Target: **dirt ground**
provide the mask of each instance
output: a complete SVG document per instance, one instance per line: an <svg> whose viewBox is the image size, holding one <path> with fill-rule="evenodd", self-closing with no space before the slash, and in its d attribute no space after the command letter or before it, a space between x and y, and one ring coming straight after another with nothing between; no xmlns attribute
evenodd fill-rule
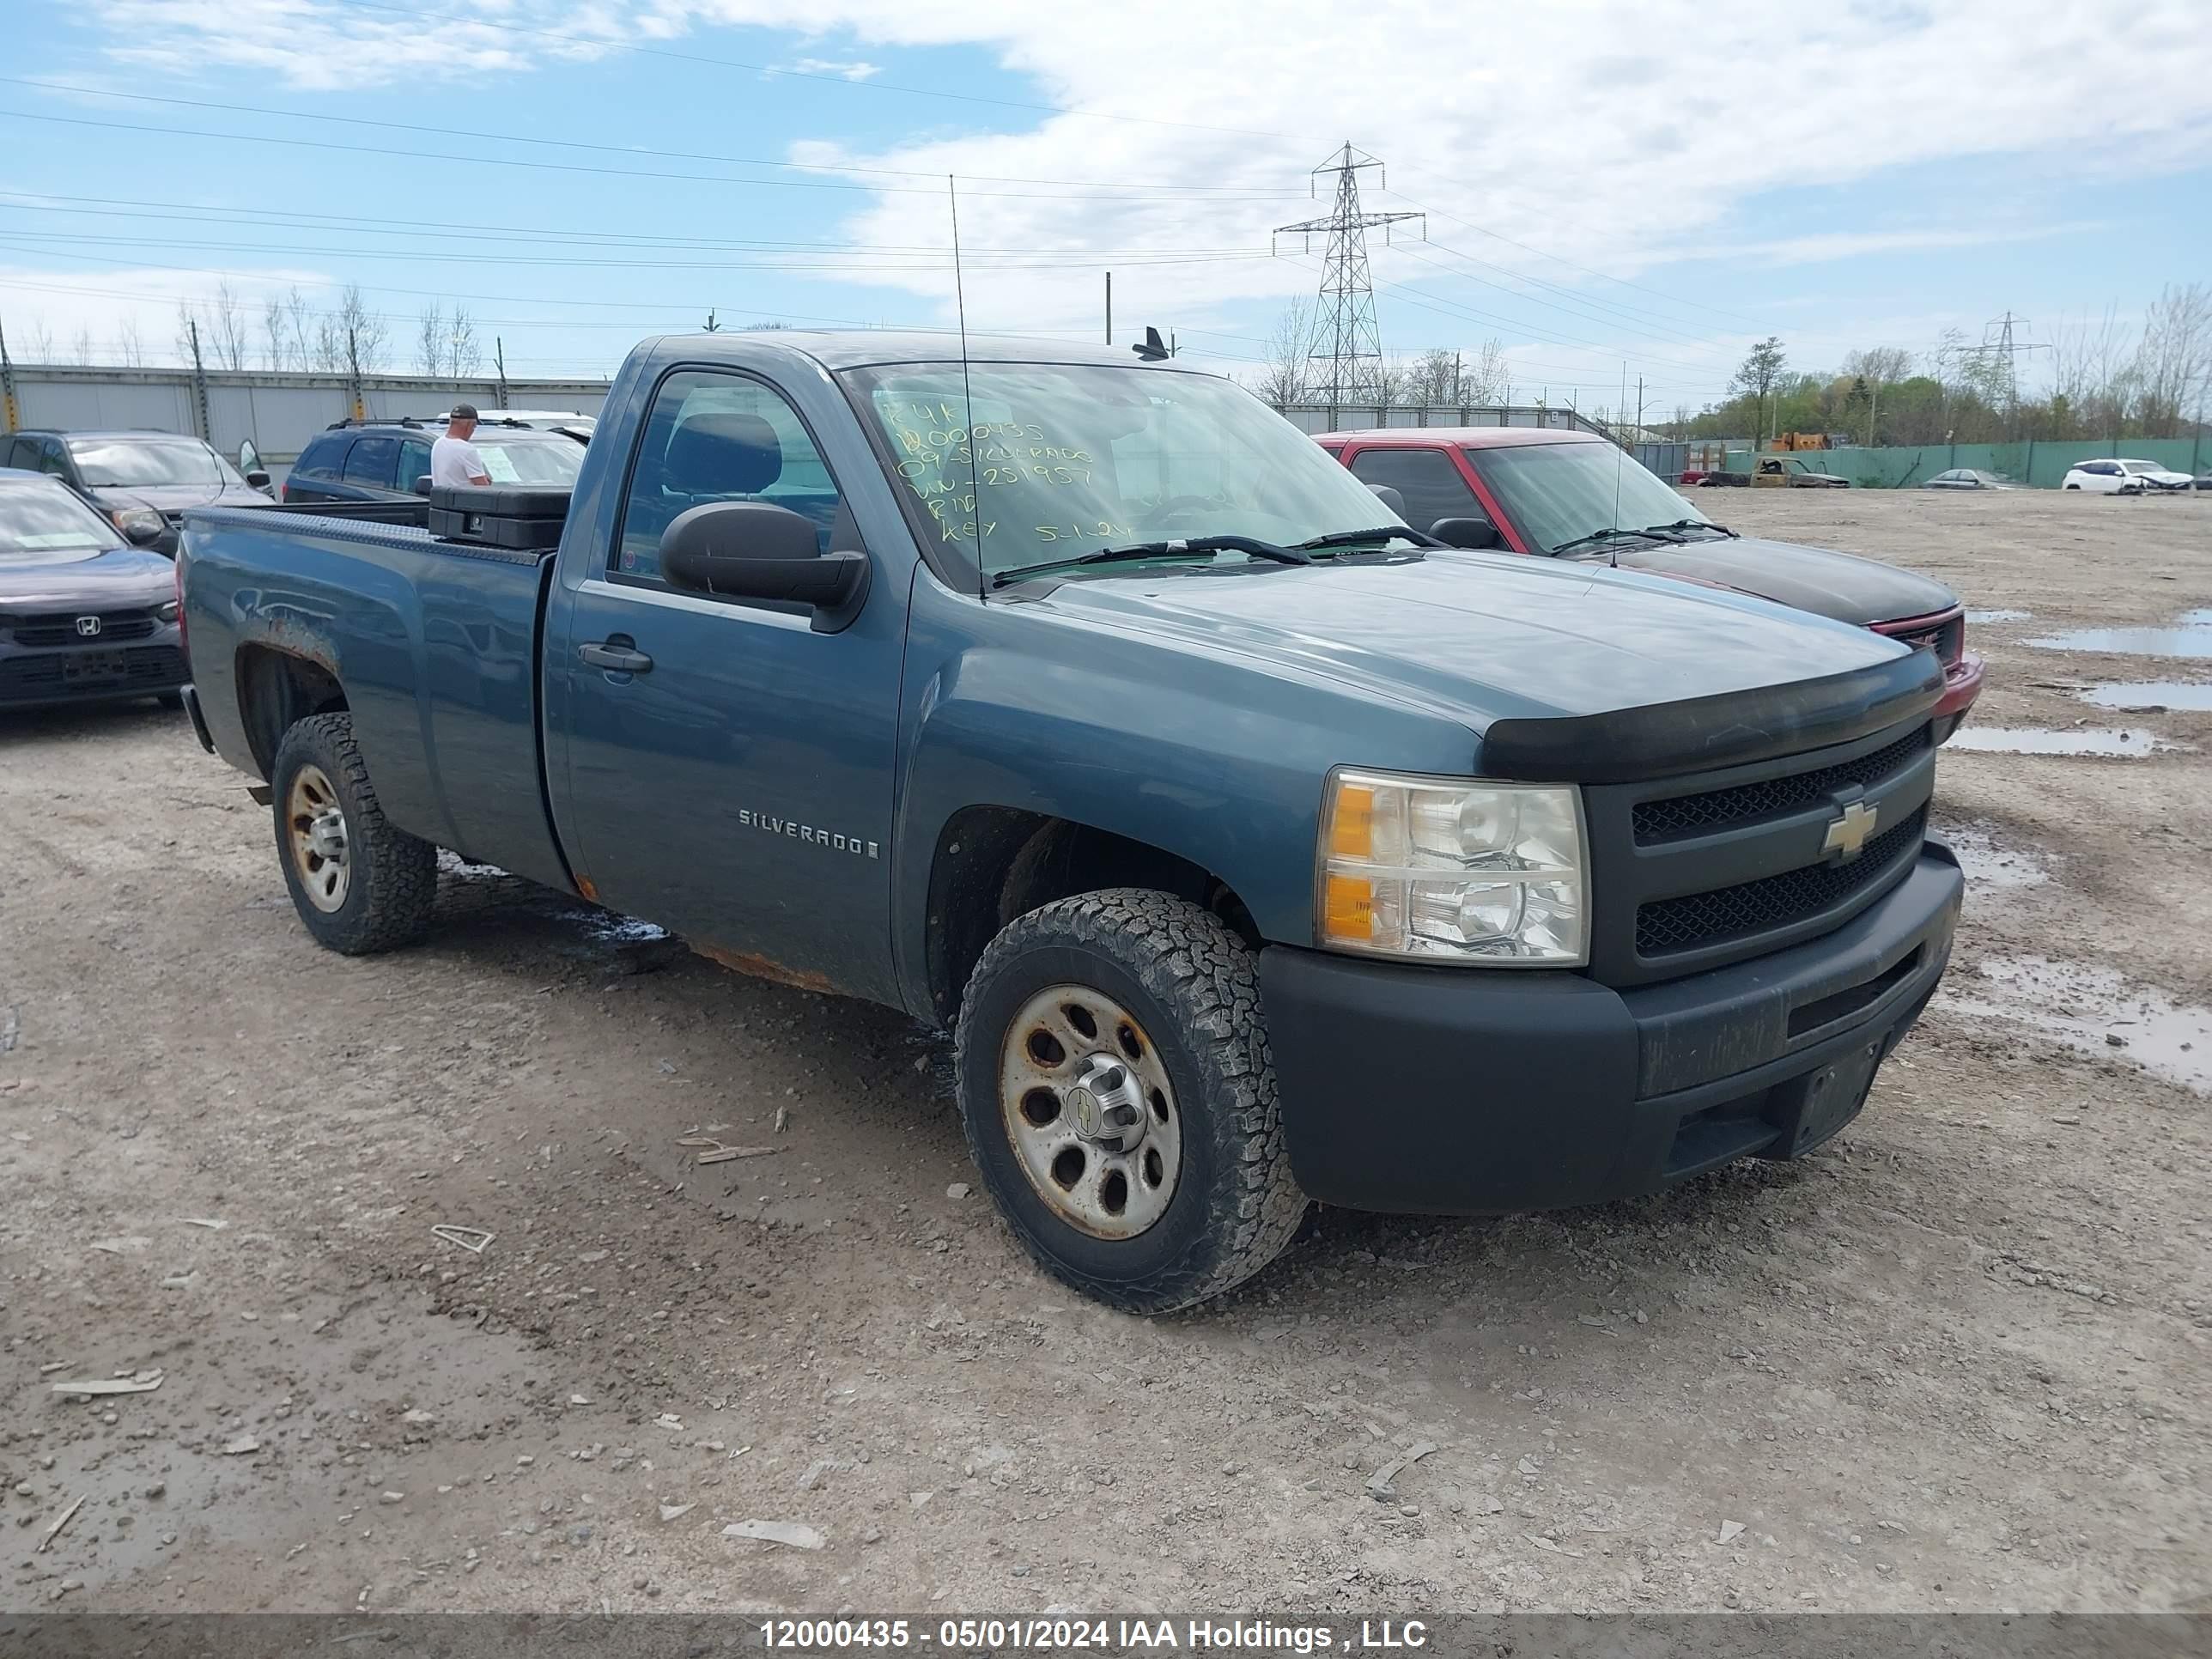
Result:
<svg viewBox="0 0 2212 1659"><path fill-rule="evenodd" d="M1945 752L1939 817L1970 857L1972 895L1949 984L1849 1134L1800 1166L1738 1166L1649 1201L1498 1222L1375 1218L1325 1211L1279 1263L1235 1297L1189 1316L1146 1322L1100 1311L1036 1275L974 1189L935 1047L897 1016L726 974L646 930L480 869L451 868L427 945L359 962L317 950L290 913L264 812L174 715L146 707L0 719L0 1608L133 1609L1449 1610L1780 1608L2204 1609L2212 1568L2212 1237L2205 1199L2212 1063L2212 714L2102 709L2078 694L2103 682L2212 679L2212 665L2033 645L2071 628L2161 625L2212 601L2212 501L1853 493L1698 494L1735 526L1898 560L1948 579L1977 607L2033 613L1972 628L1991 673L1973 728L2127 732L2136 758ZM701 1128L775 1155L699 1168L678 1139ZM817 1528L818 1552L722 1536L746 1518ZM159 1373L157 1389L83 1401L52 1382ZM1417 1440L1436 1444L1378 1499L1369 1477ZM489 1231L481 1255L433 1235L438 1224Z"/></svg>

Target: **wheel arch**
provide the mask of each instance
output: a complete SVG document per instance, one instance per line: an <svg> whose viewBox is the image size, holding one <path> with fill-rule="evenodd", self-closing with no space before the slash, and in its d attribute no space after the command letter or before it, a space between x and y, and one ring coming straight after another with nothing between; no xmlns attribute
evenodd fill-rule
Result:
<svg viewBox="0 0 2212 1659"><path fill-rule="evenodd" d="M261 777L269 780L279 744L289 726L313 715L349 710L346 693L333 665L317 653L258 641L240 645L236 654L234 677L243 732Z"/></svg>
<svg viewBox="0 0 2212 1659"><path fill-rule="evenodd" d="M1012 920L1056 900L1107 888L1146 888L1184 898L1210 911L1255 951L1263 941L1248 905L1230 882L1178 853L1076 819L1001 805L971 805L952 814L941 826L934 844L928 881L924 963L930 1015L948 1026L956 1020L970 975L992 939Z"/></svg>

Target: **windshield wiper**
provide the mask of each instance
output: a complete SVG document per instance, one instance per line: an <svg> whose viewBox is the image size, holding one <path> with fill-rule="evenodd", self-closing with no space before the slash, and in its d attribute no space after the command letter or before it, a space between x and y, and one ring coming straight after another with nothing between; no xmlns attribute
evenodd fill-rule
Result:
<svg viewBox="0 0 2212 1659"><path fill-rule="evenodd" d="M1000 587L1030 576L1060 569L1166 556L1209 556L1225 551L1241 552L1255 557L1289 565L1310 565L1314 561L1303 550L1239 535L1225 534L1158 541L1099 550L1092 553L1015 567L994 574L993 586Z"/></svg>
<svg viewBox="0 0 2212 1659"><path fill-rule="evenodd" d="M1644 533L1655 534L1680 531L1709 530L1728 538L1739 538L1738 533L1727 527L1708 520L1683 519L1666 524L1646 527Z"/></svg>
<svg viewBox="0 0 2212 1659"><path fill-rule="evenodd" d="M1368 542L1399 538L1406 540L1419 547L1443 547L1447 544L1424 532L1401 525L1364 530L1340 532L1312 538L1294 544L1297 550L1321 550L1358 545Z"/></svg>
<svg viewBox="0 0 2212 1659"><path fill-rule="evenodd" d="M1619 527L1607 527L1555 545L1551 550L1555 556L1587 545L1594 545L1612 538L1626 536L1640 536L1656 540L1665 539L1655 531Z"/></svg>

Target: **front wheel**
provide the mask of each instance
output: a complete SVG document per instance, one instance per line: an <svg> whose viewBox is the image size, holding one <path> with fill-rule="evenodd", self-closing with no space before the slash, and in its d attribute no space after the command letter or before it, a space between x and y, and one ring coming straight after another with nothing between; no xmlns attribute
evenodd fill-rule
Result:
<svg viewBox="0 0 2212 1659"><path fill-rule="evenodd" d="M1129 1311L1152 1314L1188 1307L1227 1291L1267 1266L1290 1240L1306 1209L1282 1144L1274 1080L1252 953L1216 916L1190 902L1148 890L1120 888L1050 903L1013 921L988 947L968 986L957 1032L957 1079L967 1139L986 1186L1024 1246L1044 1269L1089 1297Z"/></svg>
<svg viewBox="0 0 2212 1659"><path fill-rule="evenodd" d="M420 938L429 923L436 884L436 848L391 825L383 815L351 732L349 714L332 713L311 717L291 726L280 743L270 775L274 828L279 857L299 918L319 944L346 955L370 954L410 943Z"/></svg>

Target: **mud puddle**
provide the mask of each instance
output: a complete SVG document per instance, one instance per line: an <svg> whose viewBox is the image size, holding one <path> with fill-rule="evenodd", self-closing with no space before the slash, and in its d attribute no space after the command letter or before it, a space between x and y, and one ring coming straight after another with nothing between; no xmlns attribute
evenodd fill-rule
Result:
<svg viewBox="0 0 2212 1659"><path fill-rule="evenodd" d="M1999 608L1986 610L1967 610L1965 619L1971 624L1979 625L2032 621L2034 613L2025 610Z"/></svg>
<svg viewBox="0 0 2212 1659"><path fill-rule="evenodd" d="M2141 758L2172 745L2161 743L2148 732L2087 728L2067 730L1979 726L1968 726L1955 733L1948 744L1949 748L1984 752L2026 755Z"/></svg>
<svg viewBox="0 0 2212 1659"><path fill-rule="evenodd" d="M2056 650L2212 660L2212 607L2184 612L2166 627L2126 627L2084 629L2027 641L2031 646Z"/></svg>
<svg viewBox="0 0 2212 1659"><path fill-rule="evenodd" d="M2090 687L2075 693L2085 702L2106 708L2140 711L2176 710L2212 712L2212 684L2176 681L2108 684Z"/></svg>
<svg viewBox="0 0 2212 1659"><path fill-rule="evenodd" d="M1990 958L1981 963L1978 978L1960 975L1947 982L1938 1004L1954 1012L1996 1021L2037 1033L2084 1054L2131 1060L2149 1072L2197 1092L2212 1094L2212 1011L2178 1004L2154 988L2131 988L2116 970L2034 957Z"/></svg>
<svg viewBox="0 0 2212 1659"><path fill-rule="evenodd" d="M2045 862L2033 853L2002 845L1990 825L1978 823L1936 825L1935 835L1956 854L1971 888L1978 890L2015 889L2043 884L2050 877Z"/></svg>
<svg viewBox="0 0 2212 1659"><path fill-rule="evenodd" d="M544 932L548 944L573 954L622 956L672 941L672 936L659 926L584 902L570 895L513 875L495 865L471 863L442 848L439 854L438 918L460 926Z"/></svg>

